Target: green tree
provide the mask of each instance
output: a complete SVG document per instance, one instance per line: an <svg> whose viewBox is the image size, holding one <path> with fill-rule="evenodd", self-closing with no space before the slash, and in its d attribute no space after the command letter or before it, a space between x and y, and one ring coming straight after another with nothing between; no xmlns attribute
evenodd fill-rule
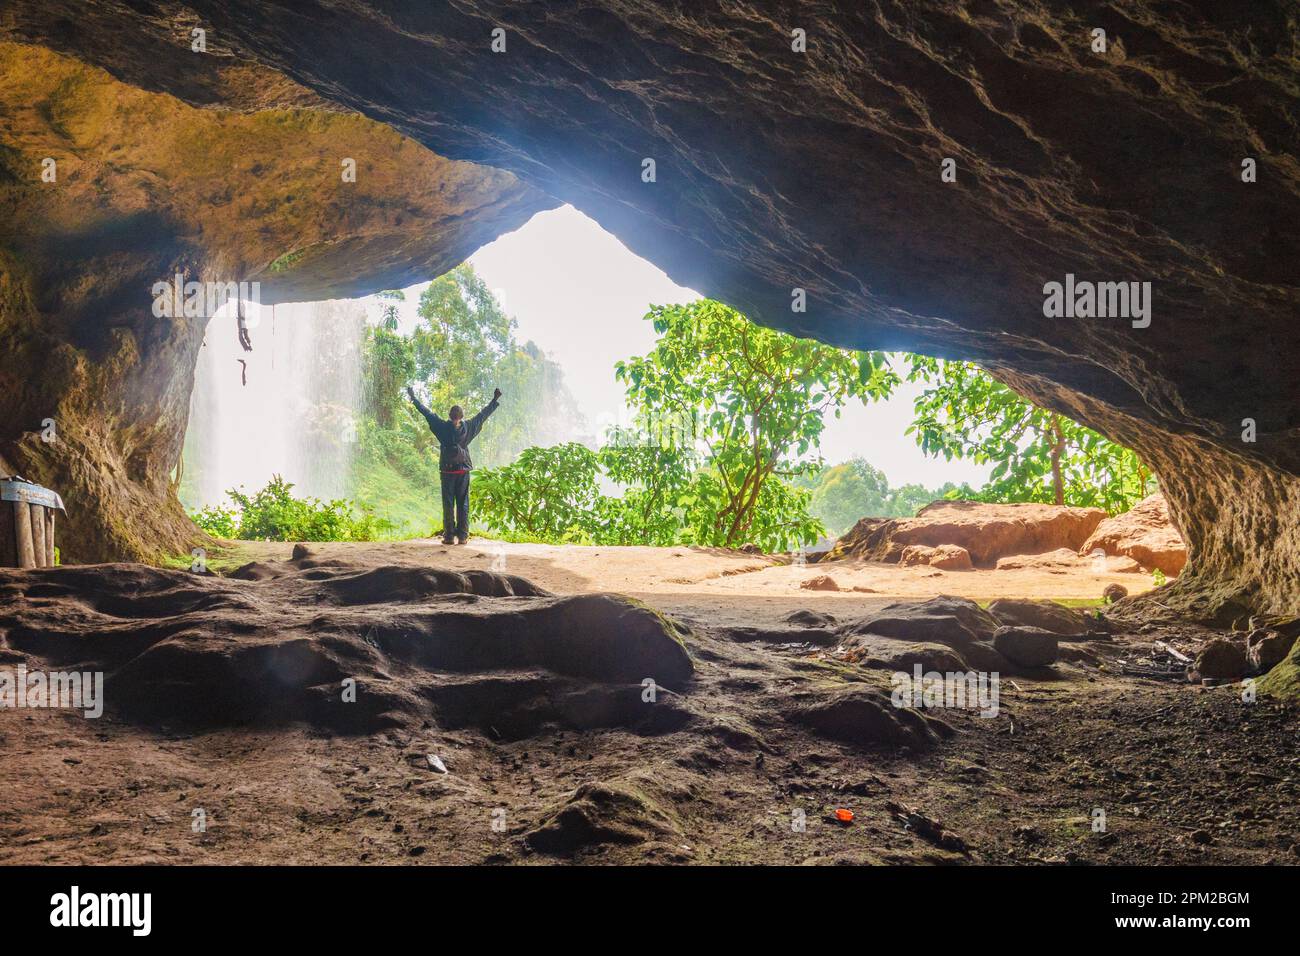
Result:
<svg viewBox="0 0 1300 956"><path fill-rule="evenodd" d="M949 482L932 491L917 483L908 484L891 489L886 517L910 517L915 515L920 509L936 500L955 497L969 498L977 493L964 484L960 489L954 484Z"/></svg>
<svg viewBox="0 0 1300 956"><path fill-rule="evenodd" d="M491 529L539 541L624 545L710 544L718 512L727 502L716 472L708 468L691 470L692 458L679 450L645 443L607 445L597 453L576 442L547 448L528 448L510 465L479 472L475 480L477 516ZM750 529L750 541L769 551L780 551L817 540L824 529L808 512L809 492L775 478L764 483ZM602 478L621 484L621 495L603 495L598 489Z"/></svg>
<svg viewBox="0 0 1300 956"><path fill-rule="evenodd" d="M443 413L454 403L475 411L490 400L496 381L498 365L514 348L514 321L504 313L491 291L468 263L462 264L432 281L421 294L417 310L420 321L410 338L415 362L415 379L426 386L430 407Z"/></svg>
<svg viewBox="0 0 1300 956"><path fill-rule="evenodd" d="M615 375L627 385L627 398L653 436L666 436L684 447L702 446L707 462L700 489L716 488L716 495L703 494L697 507L714 500L719 504L708 513L707 543L728 546L750 541L771 516L780 523L780 514L763 510L765 500L773 508L795 505L808 496L787 485L764 492L774 479L793 476L809 466L799 460L818 445L826 412L838 411L848 400L885 397L897 381L883 353L847 351L752 324L736 310L710 299L685 305L653 306L647 315L659 337L653 352L618 363ZM802 531L815 539L816 521Z"/></svg>
<svg viewBox="0 0 1300 956"><path fill-rule="evenodd" d="M915 418L909 429L926 455L973 459L977 463L994 463L988 484L970 496L978 500L998 502L1040 502L1101 507L1113 514L1126 510L1154 489L1154 477L1134 452L1053 411L1033 405L971 363L949 361L912 354L908 379L929 385L914 402Z"/></svg>
<svg viewBox="0 0 1300 956"><path fill-rule="evenodd" d="M431 283L420 296L415 327L403 335L396 304L405 298L401 292L382 292L378 322L366 328L363 349L365 412L357 429L358 451L354 461L353 494L410 527L423 529L428 519L438 513L438 443L405 395L406 385L413 384L433 408L444 415L452 404L459 404L471 415L490 400L493 388L499 386L507 397L474 446L475 463L482 467L504 464L528 446L556 444L581 428L581 417L564 382L562 370L533 343L519 344L514 336L515 325L471 266L464 263Z"/></svg>
<svg viewBox="0 0 1300 956"><path fill-rule="evenodd" d="M891 488L884 474L859 456L841 464L823 468L799 479L796 484L812 492L810 512L823 523L831 534L842 535L864 517L911 517L922 507L955 491L957 487L950 483L933 490L916 483Z"/></svg>
<svg viewBox="0 0 1300 956"><path fill-rule="evenodd" d="M889 500L890 490L885 475L861 458L855 458L847 462L823 469L811 476L806 485L811 491L810 512L822 522L831 534L840 535L850 528L861 518L890 516Z"/></svg>
<svg viewBox="0 0 1300 956"><path fill-rule="evenodd" d="M642 440L632 432L614 428L597 456L606 478L622 488L621 497L603 497L596 523L597 543L666 546L682 542L689 523L689 508L697 504L697 493L693 488L695 457L690 450L659 442Z"/></svg>
<svg viewBox="0 0 1300 956"><path fill-rule="evenodd" d="M475 444L475 462L488 467L509 462L526 447L557 443L571 434L582 424L576 405L564 382L562 370L531 341L521 345L514 337L516 323L505 312L488 287L467 262L435 280L422 292L417 310L421 321L410 338L415 367L414 378L428 395L428 404L444 416L452 404L461 405L469 416L490 401L494 388L500 387L507 398Z"/></svg>

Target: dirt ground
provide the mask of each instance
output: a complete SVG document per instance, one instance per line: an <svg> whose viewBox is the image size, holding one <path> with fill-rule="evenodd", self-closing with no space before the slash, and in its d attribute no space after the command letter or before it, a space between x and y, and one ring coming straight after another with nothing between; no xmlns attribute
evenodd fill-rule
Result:
<svg viewBox="0 0 1300 956"><path fill-rule="evenodd" d="M697 667L690 688L681 695L693 718L665 733L621 727L550 731L512 740L468 729L449 731L429 724L347 736L310 727L193 729L126 721L111 714L92 722L63 711L0 710L0 752L5 756L5 799L0 811L0 863L772 863L1298 863L1299 712L1270 700L1244 702L1238 686L1210 687L1124 676L1116 662L1176 633L1120 634L1040 677L1004 680L997 717L950 711L942 716L955 732L932 748L851 746L811 734L789 720L785 701L810 679L848 668L827 648L798 643L737 642L727 627L775 625L793 610L827 611L844 621L906 596L1095 598L1112 581L1140 591L1147 576L1000 571L946 572L875 565L777 566L762 557L681 549L551 547L477 542L458 548L428 542L312 546L318 555L368 565L397 564L494 570L519 575L555 592L623 591L695 627L686 642ZM876 593L808 591L798 584L823 573ZM240 556L282 562L291 545L251 544ZM564 839L547 848L534 836L548 822ZM427 755L436 754L449 772L431 770ZM877 671L853 680L888 681Z"/></svg>
<svg viewBox="0 0 1300 956"><path fill-rule="evenodd" d="M311 546L321 557L345 557L436 564L461 570L478 568L520 575L556 593L612 592L630 595L690 622L705 625L774 623L793 610L821 606L842 617L863 613L902 598L926 599L942 592L985 602L999 598L1047 598L1070 602L1099 602L1107 584L1120 584L1133 596L1153 587L1151 574L1095 572L1092 562L1081 560L1079 569L1064 573L1038 569L943 571L929 567L853 561L795 566L772 558L719 549L517 544L475 538L466 546L446 546L434 538L375 545L325 544ZM290 556L292 545L270 542L246 542L224 561L282 560ZM832 577L841 591L807 590L800 585L823 576Z"/></svg>

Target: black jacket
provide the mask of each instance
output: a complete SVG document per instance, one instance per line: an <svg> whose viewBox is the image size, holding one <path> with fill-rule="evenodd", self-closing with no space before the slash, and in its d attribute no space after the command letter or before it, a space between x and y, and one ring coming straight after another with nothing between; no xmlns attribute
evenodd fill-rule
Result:
<svg viewBox="0 0 1300 956"><path fill-rule="evenodd" d="M444 472L469 471L473 466L467 447L479 433L485 421L499 407L499 400L494 399L475 416L456 425L438 416L413 396L413 403L426 420L431 431L440 442L440 470Z"/></svg>

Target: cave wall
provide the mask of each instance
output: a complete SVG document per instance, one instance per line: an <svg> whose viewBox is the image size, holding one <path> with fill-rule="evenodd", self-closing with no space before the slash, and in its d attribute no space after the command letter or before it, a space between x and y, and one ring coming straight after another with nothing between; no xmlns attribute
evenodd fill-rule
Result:
<svg viewBox="0 0 1300 956"><path fill-rule="evenodd" d="M0 16L0 32L78 57L141 89L166 92L196 106L266 101L255 89L278 83L298 97L362 113L445 156L505 170L557 200L570 201L683 284L731 303L761 322L845 346L905 349L981 362L1019 390L1137 448L1158 471L1191 549L1187 602L1230 591L1265 609L1298 611L1300 396L1295 328L1300 315L1300 164L1296 157L1300 69L1296 7L1286 2L911 0L804 3L458 0L443 4L325 0L274 6L246 1L18 3ZM1150 326L1136 329L1127 319L1062 319L1043 315L1043 285L1069 274L1095 281L1150 281L1154 297ZM188 53L189 29L208 30L210 56ZM956 160L956 183L939 179L944 158ZM1244 158L1257 162L1257 182L1241 181ZM794 288L806 290L807 311L791 311ZM1091 49L1093 28L1106 30L1106 52ZM790 49L795 27L806 32L806 53ZM1240 439L1246 418L1256 422L1256 441ZM641 179L646 158L655 160L655 182ZM491 50L496 28L504 30L505 51Z"/></svg>
<svg viewBox="0 0 1300 956"><path fill-rule="evenodd" d="M406 285L447 271L479 246L556 203L502 171L445 159L384 126L336 107L324 110L273 73L247 75L273 78L264 97L245 89L249 109L203 109L116 81L99 69L38 46L0 42L0 301L0 468L60 490L69 510L58 535L62 560L164 559L203 541L177 501L171 478L183 445L195 366L209 316L155 316L153 283L180 274L185 282L259 282L262 302L323 299ZM343 183L341 159L357 159L357 182ZM39 179L44 157L57 160L54 182ZM274 95L297 105L268 105Z"/></svg>

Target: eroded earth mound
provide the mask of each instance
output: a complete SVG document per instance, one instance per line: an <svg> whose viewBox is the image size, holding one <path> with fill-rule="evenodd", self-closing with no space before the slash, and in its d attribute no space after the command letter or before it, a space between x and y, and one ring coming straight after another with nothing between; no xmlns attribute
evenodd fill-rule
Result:
<svg viewBox="0 0 1300 956"><path fill-rule="evenodd" d="M652 708L641 704L644 681L665 689L680 689L691 679L692 665L678 624L630 598L601 594L557 596L509 574L397 566L363 567L306 557L290 562L246 565L227 578L124 564L0 572L0 629L5 657L52 670L104 671L108 712L139 721L219 727L303 722L336 731L367 732L435 719L445 726L494 727L501 736L528 736L547 724L568 727L672 723L671 704Z"/></svg>
<svg viewBox="0 0 1300 956"><path fill-rule="evenodd" d="M1145 568L1158 570L1171 577L1181 573L1187 561L1187 551L1185 543L1171 520L1167 504L1163 496L1157 493L1146 498L1127 512L1107 518L1098 525L1079 551L1085 555L1100 551L1109 556L1122 556L1130 558Z"/></svg>
<svg viewBox="0 0 1300 956"><path fill-rule="evenodd" d="M13 768L0 817L0 862L370 862L521 863L536 859L613 862L1002 862L1277 861L1291 858L1287 811L1296 795L1295 709L1266 696L1246 708L1237 689L1161 679L1139 688L1123 668L1166 639L1190 654L1222 633L1102 633L1091 615L1047 603L997 602L986 609L959 597L913 602L802 592L788 602L746 602L743 619L684 595L654 594L654 609L628 598L584 591L555 594L577 580L543 561L516 557L527 578L482 570L492 556L476 549L384 544L306 548L264 545L229 579L123 564L0 572L0 670L104 668L108 703L100 720L70 710L0 709L0 743ZM915 666L967 691L965 706L914 692ZM1114 837L1100 840L1087 824L1092 806L1137 807L1142 814L1112 813ZM1278 653L1291 625L1270 621L1253 645ZM967 670L1003 672L999 699L969 684ZM205 833L190 828L195 808L209 814ZM347 679L356 679L356 703L342 702ZM997 649L1000 642L1025 660L1015 664Z"/></svg>
<svg viewBox="0 0 1300 956"><path fill-rule="evenodd" d="M1107 515L1100 509L1067 507L1041 504L996 504L959 500L939 500L921 509L915 517L894 519L864 518L839 540L828 559L854 557L866 560L896 562L912 558L907 548L955 546L966 550L973 565L988 567L1007 556L1045 553L1059 549L1078 550Z"/></svg>

